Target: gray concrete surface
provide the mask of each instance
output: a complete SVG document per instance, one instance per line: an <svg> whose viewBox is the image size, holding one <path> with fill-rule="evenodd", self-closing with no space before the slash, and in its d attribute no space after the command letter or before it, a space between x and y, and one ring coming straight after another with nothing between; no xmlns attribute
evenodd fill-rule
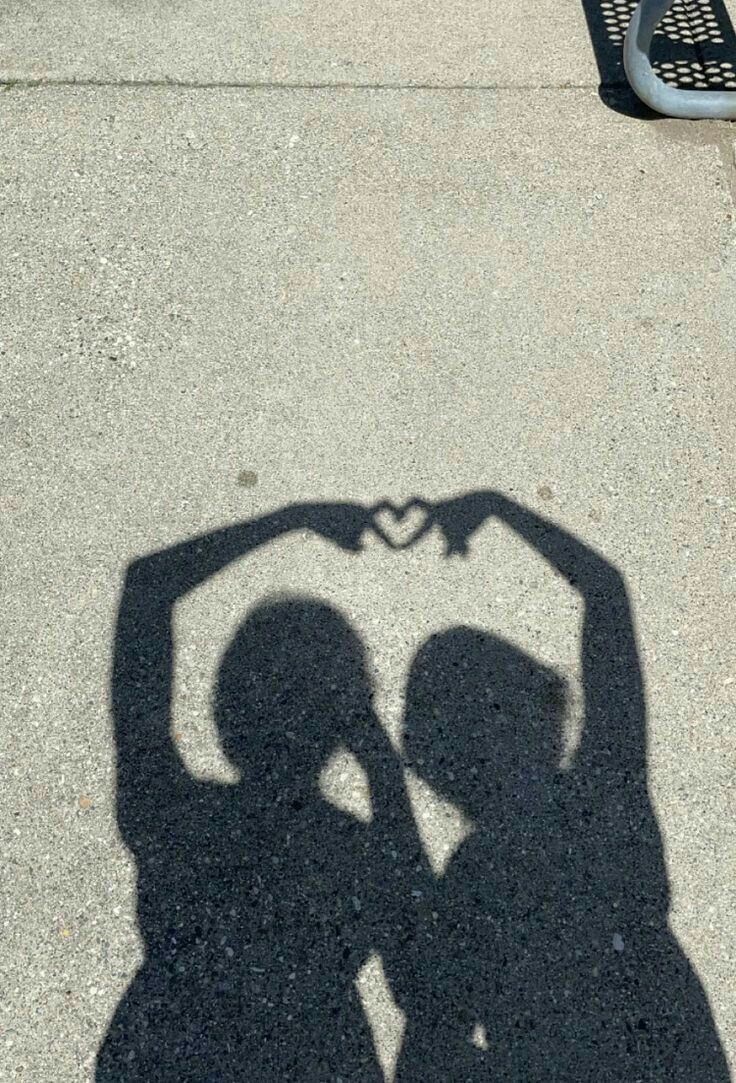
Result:
<svg viewBox="0 0 736 1083"><path fill-rule="evenodd" d="M617 567L631 598L648 708L647 778L671 890L670 927L701 983L730 1069L735 1065L733 140L729 127L640 122L607 111L593 87L545 92L15 88L0 96L3 274L0 281L3 487L2 1079L93 1080L96 1056L142 956L134 862L117 825L110 659L126 566L134 559L214 529L302 501L435 500L477 488L499 490L557 523ZM224 571L178 602L172 731L187 767L197 779L236 779L217 741L210 694L224 650L246 612L263 599L285 591L328 600L349 619L368 649L377 712L398 753L404 753L405 685L415 655L432 633L465 624L505 638L567 680L566 766L573 764L581 727L581 597L506 527L489 525L476 536L469 557L446 559L437 528L404 552L392 552L370 531L362 553L349 553L301 528ZM132 37L144 16L129 6L115 9L125 50L106 34L76 51L67 22L45 23L32 58L13 44L15 72L107 76L172 74L158 65L155 34ZM423 860L441 884L457 882L463 840L484 833L471 807L439 787L419 761L406 778L423 857L404 861L389 895L411 899ZM373 951L357 975L359 998L386 1078L409 1079L402 1052L420 1020L404 1015L390 951ZM178 75L228 79L243 38L188 35L205 7L161 9L161 34L187 34ZM394 32L388 61L379 29L364 25L372 58L364 77L435 78L473 72L460 47L428 65ZM350 821L370 819L371 786L346 750L335 749L320 785ZM611 908L633 909L644 926L652 858L634 846ZM640 951L613 921L590 975ZM325 79L322 55L282 45L287 70ZM5 17L4 37L31 49L32 6ZM567 46L558 13L553 50L529 50L529 64L548 64L550 83ZM622 852L612 837L600 851L598 874L603 884ZM159 1078L200 1078L180 1050ZM665 1020L682 987L663 981L656 1012ZM509 1055L499 1047L484 1050L483 1021L467 1017L485 1057ZM318 32L325 41L340 22L332 8ZM337 1078L333 1064L302 1078ZM660 1061L641 1078L668 1079ZM450 15L426 23L439 38ZM482 955L467 960L468 972L483 971Z"/></svg>
<svg viewBox="0 0 736 1083"><path fill-rule="evenodd" d="M73 0L61 6L26 2L6 7L0 13L0 82L19 80L258 85L376 85L520 87L586 86L599 77L605 85L626 83L620 61L621 44L635 0L580 0L504 3L491 7L476 0L432 5L376 3L251 5L222 0L189 0L185 3L145 4L115 0ZM678 0L655 40L655 61L674 61L660 71L666 81L683 75L691 87L708 73L714 88L734 81L734 33L726 13L734 0Z"/></svg>
<svg viewBox="0 0 736 1083"><path fill-rule="evenodd" d="M535 85L552 81L589 82L596 73L581 3L509 3L507 12L490 13L487 4L472 0L449 4L381 3L366 5L347 0L338 4L298 3L279 5L233 3L228 0L206 0L158 5L76 0L59 7L25 4L0 14L0 77L9 78L114 79L235 82L397 83L488 84Z"/></svg>

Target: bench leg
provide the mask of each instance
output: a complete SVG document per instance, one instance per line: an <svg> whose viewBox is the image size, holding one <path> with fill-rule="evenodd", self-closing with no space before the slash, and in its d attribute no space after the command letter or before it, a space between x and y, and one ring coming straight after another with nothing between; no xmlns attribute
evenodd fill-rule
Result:
<svg viewBox="0 0 736 1083"><path fill-rule="evenodd" d="M697 91L670 87L655 74L648 56L656 29L673 4L675 0L641 0L634 13L626 35L624 47L624 65L627 77L637 96L652 109L667 116L690 119L736 119L736 91Z"/></svg>

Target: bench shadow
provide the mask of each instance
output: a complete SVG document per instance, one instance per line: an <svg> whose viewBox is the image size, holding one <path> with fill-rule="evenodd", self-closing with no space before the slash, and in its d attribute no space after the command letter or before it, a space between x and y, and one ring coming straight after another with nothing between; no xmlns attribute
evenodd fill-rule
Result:
<svg viewBox="0 0 736 1083"><path fill-rule="evenodd" d="M652 62L659 75L669 85L680 88L713 90L736 89L736 33L724 0L680 0L669 12L655 37L652 48ZM641 103L629 86L623 67L623 40L638 0L581 0L599 72L601 100L614 111L639 119L662 119L659 115Z"/></svg>
<svg viewBox="0 0 736 1083"><path fill-rule="evenodd" d="M225 529L138 560L128 569L118 615L110 692L117 753L117 823L137 867L137 915L145 956L115 1014L98 1056L96 1082L384 1080L356 981L368 958L379 956L406 1028L394 1080L635 1080L726 1083L729 1076L703 989L667 924L669 896L661 838L647 788L645 695L624 582L615 568L572 535L496 493L475 493L427 508L427 526L442 530L449 555L469 552L474 534L490 517L503 520L580 594L584 607L582 650L585 720L574 762L562 769L562 735L569 693L562 676L500 637L460 626L430 637L414 659L406 695L405 747L400 758L390 746L374 711L370 672L361 640L342 613L312 597L279 598L250 608L222 658L212 704L222 748L241 778L230 786L194 780L183 767L169 729L174 658L173 609L178 600L237 559L255 554L285 532L309 530L352 552L372 523L373 509L347 505L304 505ZM435 875L420 844L403 779L408 767L474 824L442 876ZM325 801L318 780L336 750L348 751L362 768L371 797L368 813L356 816Z"/></svg>

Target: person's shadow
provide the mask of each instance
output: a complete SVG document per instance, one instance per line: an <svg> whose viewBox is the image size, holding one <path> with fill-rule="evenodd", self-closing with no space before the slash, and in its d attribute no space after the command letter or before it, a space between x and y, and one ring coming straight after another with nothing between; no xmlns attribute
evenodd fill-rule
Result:
<svg viewBox="0 0 736 1083"><path fill-rule="evenodd" d="M662 842L647 786L645 697L629 603L623 578L606 560L570 534L498 493L480 492L435 507L431 519L443 529L450 552L466 553L476 530L492 516L509 526L579 593L583 609L581 651L584 716L577 749L568 763L563 739L570 692L561 676L507 641L472 628L458 627L434 636L417 653L407 688L405 734L408 761L435 793L460 808L473 827L441 878L428 883L423 907L415 910L412 934L396 946L386 971L409 1020L397 1080L507 1080L521 1083L727 1082L729 1075L703 989L668 925L669 893Z"/></svg>
<svg viewBox="0 0 736 1083"><path fill-rule="evenodd" d="M185 770L172 741L170 711L174 654L172 619L175 601L233 561L289 531L311 528L347 549L356 548L371 511L345 506L301 506L204 537L135 562L128 571L119 610L112 680L112 702L117 750L117 803L120 833L137 861L137 916L146 957L116 1012L97 1060L97 1083L262 1080L382 1080L367 1021L354 982L371 950L383 951L382 935L393 923L386 906L401 896L392 833L405 840L410 820L398 763L375 718L361 641L338 612L311 599L295 598L261 604L249 613L222 659L213 701L222 749L241 775L238 785L197 782ZM320 770L339 747L351 751L369 775L373 816L368 824L327 804L319 790Z"/></svg>
<svg viewBox="0 0 736 1083"><path fill-rule="evenodd" d="M560 677L503 640L465 628L432 637L415 659L407 692L405 762L472 820L474 828L441 877L435 877L420 847L402 778L402 767L374 714L370 681L359 637L335 609L305 597L269 602L251 610L223 657L213 701L222 748L241 774L234 787L194 781L181 764L169 731L174 653L172 618L175 602L231 562L291 530L311 529L347 550L357 550L368 528L384 536L372 509L351 505L305 505L220 531L137 561L128 570L117 624L112 692L118 771L118 821L138 870L138 919L146 957L115 1014L98 1057L97 1081L380 1081L383 1077L355 980L369 955L379 954L407 1028L395 1079L407 1080L672 1080L725 1083L729 1076L703 991L667 925L668 894L661 840L647 791L644 696L625 589L615 569L573 537L495 493L479 493L435 506L421 503L426 525L443 530L449 552L466 553L473 533L490 516L502 517L581 593L585 607L583 650L586 720L576 760L568 772L559 767L566 687ZM351 751L369 777L372 816L360 820L329 805L319 792L319 773L338 746Z"/></svg>

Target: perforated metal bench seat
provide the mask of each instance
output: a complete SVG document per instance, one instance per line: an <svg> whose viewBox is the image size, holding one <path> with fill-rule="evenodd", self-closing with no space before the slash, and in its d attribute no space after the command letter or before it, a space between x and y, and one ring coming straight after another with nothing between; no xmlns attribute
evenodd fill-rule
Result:
<svg viewBox="0 0 736 1083"><path fill-rule="evenodd" d="M624 64L627 77L635 93L648 106L659 113L673 117L696 119L736 119L736 47L723 58L723 45L733 48L733 27L724 8L718 13L715 0L692 0L678 5L675 0L640 0L628 26L624 46ZM655 35L664 33L674 42L680 41L690 48L690 57L679 64L676 58L660 65L656 71L651 56ZM699 60L692 61L692 48L697 50ZM610 0L610 7L615 8L620 0Z"/></svg>

